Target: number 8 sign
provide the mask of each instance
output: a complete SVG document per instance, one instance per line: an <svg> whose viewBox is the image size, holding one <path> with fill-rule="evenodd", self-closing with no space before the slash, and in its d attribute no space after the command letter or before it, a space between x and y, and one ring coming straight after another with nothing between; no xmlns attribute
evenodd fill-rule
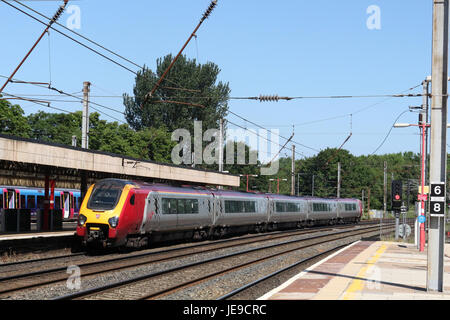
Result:
<svg viewBox="0 0 450 320"><path fill-rule="evenodd" d="M445 213L445 183L433 183L431 184L430 205L430 214L439 215L444 215Z"/></svg>

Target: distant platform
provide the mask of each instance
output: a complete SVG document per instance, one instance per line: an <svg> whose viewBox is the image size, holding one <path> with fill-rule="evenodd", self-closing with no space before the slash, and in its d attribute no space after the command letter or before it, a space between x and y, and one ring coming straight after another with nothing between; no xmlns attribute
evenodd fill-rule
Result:
<svg viewBox="0 0 450 320"><path fill-rule="evenodd" d="M66 248L71 248L76 230L68 230L63 228L67 230L42 232L33 231L17 233L0 233L0 256L5 254L8 255L15 255L19 254L39 251L43 251Z"/></svg>
<svg viewBox="0 0 450 320"><path fill-rule="evenodd" d="M445 279L450 280L450 244L445 244L444 272L444 293L428 293L426 289L427 271L427 251L421 252L412 244L379 241L375 242L367 241L358 241L340 250L332 255L312 266L266 294L257 300L399 300L450 299L450 284Z"/></svg>

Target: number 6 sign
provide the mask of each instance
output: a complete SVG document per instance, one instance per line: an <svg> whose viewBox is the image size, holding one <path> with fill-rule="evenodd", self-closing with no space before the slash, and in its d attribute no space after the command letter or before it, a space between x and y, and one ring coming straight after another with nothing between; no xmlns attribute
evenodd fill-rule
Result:
<svg viewBox="0 0 450 320"><path fill-rule="evenodd" d="M431 185L430 202L430 214L435 215L444 215L445 213L445 198L446 200L445 191L445 183L440 182L438 183L432 183Z"/></svg>

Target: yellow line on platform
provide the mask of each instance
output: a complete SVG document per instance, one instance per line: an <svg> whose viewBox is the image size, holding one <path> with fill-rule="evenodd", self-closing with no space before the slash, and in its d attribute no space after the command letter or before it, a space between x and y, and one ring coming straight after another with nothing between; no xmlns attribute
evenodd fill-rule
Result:
<svg viewBox="0 0 450 320"><path fill-rule="evenodd" d="M367 265L362 268L361 269L357 275L357 279L354 279L346 291L344 295L343 300L354 300L356 293L357 292L361 292L364 287L364 281L366 280L361 280L361 278L363 278L367 272L368 268L376 262L381 256L387 248L387 244L383 244L375 253L375 254L370 260L366 262Z"/></svg>

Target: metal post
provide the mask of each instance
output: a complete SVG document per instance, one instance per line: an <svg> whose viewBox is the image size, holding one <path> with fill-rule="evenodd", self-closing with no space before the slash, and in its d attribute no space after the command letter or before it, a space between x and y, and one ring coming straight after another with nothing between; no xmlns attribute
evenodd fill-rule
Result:
<svg viewBox="0 0 450 320"><path fill-rule="evenodd" d="M383 217L386 216L387 204L387 163L388 162L384 161L384 189L383 206Z"/></svg>
<svg viewBox="0 0 450 320"><path fill-rule="evenodd" d="M314 196L314 182L315 176L313 173L312 178L312 196Z"/></svg>
<svg viewBox="0 0 450 320"><path fill-rule="evenodd" d="M402 226L403 236L403 240L406 240L406 209L406 205L405 207L404 202L402 202L401 213L402 211Z"/></svg>
<svg viewBox="0 0 450 320"><path fill-rule="evenodd" d="M295 195L295 145L292 145L292 152L291 175L291 196Z"/></svg>
<svg viewBox="0 0 450 320"><path fill-rule="evenodd" d="M342 163L338 162L338 167L337 184L337 198L340 198L340 191L341 169L341 164Z"/></svg>
<svg viewBox="0 0 450 320"><path fill-rule="evenodd" d="M87 149L89 148L88 140L89 128L89 94L90 82L84 82L83 85L83 93L84 97L83 102L82 125L82 148Z"/></svg>
<svg viewBox="0 0 450 320"><path fill-rule="evenodd" d="M362 191L362 210L364 216L364 211L365 207L364 202L364 188Z"/></svg>
<svg viewBox="0 0 450 320"><path fill-rule="evenodd" d="M426 144L425 140L426 130L426 121L423 117L419 117L419 125L421 125L421 179L420 210L418 216L425 216L425 176L426 150ZM425 246L425 223L418 223L420 230L420 240L419 251L423 253Z"/></svg>
<svg viewBox="0 0 450 320"><path fill-rule="evenodd" d="M44 200L44 204L43 223L42 230L44 231L48 231L49 229L49 210L50 206L49 197L49 176L47 172L45 175Z"/></svg>
<svg viewBox="0 0 450 320"><path fill-rule="evenodd" d="M445 187L446 179L446 166L447 154L446 150L447 102L448 38L448 0L433 0L433 7L432 75L431 123L430 164L430 183L444 183L443 195L446 195ZM444 260L444 244L445 214L446 208L445 204L443 210L444 215L435 215L430 213L429 223L428 242L427 290L443 292Z"/></svg>
<svg viewBox="0 0 450 320"><path fill-rule="evenodd" d="M395 218L395 240L397 241L399 237L399 214L398 210L394 210Z"/></svg>
<svg viewBox="0 0 450 320"><path fill-rule="evenodd" d="M219 172L222 172L223 170L223 118L220 118L219 129L219 158L218 162L219 168Z"/></svg>

